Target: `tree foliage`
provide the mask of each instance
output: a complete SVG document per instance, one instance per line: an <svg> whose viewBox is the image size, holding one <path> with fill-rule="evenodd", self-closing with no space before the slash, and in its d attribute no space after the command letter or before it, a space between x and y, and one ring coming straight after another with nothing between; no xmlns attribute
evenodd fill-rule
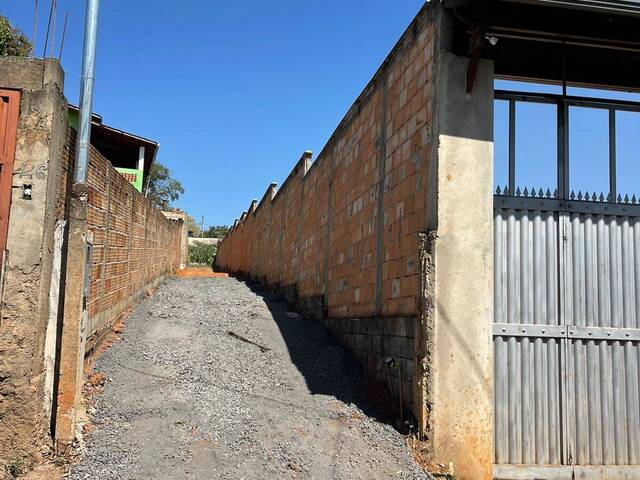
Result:
<svg viewBox="0 0 640 480"><path fill-rule="evenodd" d="M225 225L218 225L216 226L210 226L204 233L204 237L211 238L222 238L229 231L229 227Z"/></svg>
<svg viewBox="0 0 640 480"><path fill-rule="evenodd" d="M206 265L213 266L213 264L217 248L215 245L207 245L196 241L191 245L189 247L189 264Z"/></svg>
<svg viewBox="0 0 640 480"><path fill-rule="evenodd" d="M171 203L176 201L184 193L184 189L179 181L172 177L171 171L165 166L156 161L151 168L147 192L147 196L154 206L163 210L169 210L171 207Z"/></svg>
<svg viewBox="0 0 640 480"><path fill-rule="evenodd" d="M192 233L192 236L197 237L199 237L201 233L201 229L199 225L195 220L194 218L187 214L186 215L185 223L187 227L187 231Z"/></svg>
<svg viewBox="0 0 640 480"><path fill-rule="evenodd" d="M13 27L7 17L0 15L0 55L5 56L15 56L26 57L31 54L33 47L30 41L22 31L17 28Z"/></svg>

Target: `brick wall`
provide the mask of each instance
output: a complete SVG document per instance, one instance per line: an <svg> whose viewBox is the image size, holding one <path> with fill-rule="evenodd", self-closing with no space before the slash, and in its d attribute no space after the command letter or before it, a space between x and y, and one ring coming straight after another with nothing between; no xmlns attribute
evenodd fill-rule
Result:
<svg viewBox="0 0 640 480"><path fill-rule="evenodd" d="M88 337L87 348L91 348L99 334L111 325L150 288L156 285L180 266L180 249L182 222L169 220L160 211L152 206L94 147L90 148L87 182L89 189L87 227L93 236L93 245L90 294L87 307L89 320L87 330ZM70 173L75 147L75 134L71 131L65 152Z"/></svg>
<svg viewBox="0 0 640 480"><path fill-rule="evenodd" d="M313 164L308 154L304 154L278 191L271 184L259 204L253 202L219 246L216 263L219 268L245 274L292 293L298 305L314 315L324 318L337 336L352 349L369 371L384 379L383 360L388 354L404 364L404 377L410 392L413 370L413 323L417 313L418 283L418 234L427 229L427 179L432 150L434 28L433 9L429 4L422 9L348 113Z"/></svg>

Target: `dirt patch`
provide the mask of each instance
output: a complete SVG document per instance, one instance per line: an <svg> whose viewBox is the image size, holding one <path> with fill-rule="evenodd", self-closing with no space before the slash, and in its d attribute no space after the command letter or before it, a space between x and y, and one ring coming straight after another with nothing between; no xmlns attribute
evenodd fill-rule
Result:
<svg viewBox="0 0 640 480"><path fill-rule="evenodd" d="M228 274L224 273L214 272L210 268L202 267L192 267L179 270L176 272L175 276L179 278L227 278Z"/></svg>

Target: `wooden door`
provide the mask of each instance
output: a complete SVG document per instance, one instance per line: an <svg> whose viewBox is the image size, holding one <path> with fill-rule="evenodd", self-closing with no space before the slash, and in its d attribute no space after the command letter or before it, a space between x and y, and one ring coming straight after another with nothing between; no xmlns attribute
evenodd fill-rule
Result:
<svg viewBox="0 0 640 480"><path fill-rule="evenodd" d="M13 167L16 144L17 124L19 111L20 93L16 91L4 90L0 90L0 257L1 265L4 265L4 254L6 247L9 217L11 203L12 185Z"/></svg>

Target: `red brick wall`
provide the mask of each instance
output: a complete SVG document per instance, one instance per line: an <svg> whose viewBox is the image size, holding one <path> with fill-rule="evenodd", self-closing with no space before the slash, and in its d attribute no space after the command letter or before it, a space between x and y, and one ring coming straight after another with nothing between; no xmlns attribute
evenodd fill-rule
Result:
<svg viewBox="0 0 640 480"><path fill-rule="evenodd" d="M87 221L88 230L93 233L93 246L90 293L88 304L89 325L87 335L91 336L110 326L144 291L166 275L174 272L180 266L180 239L182 223L169 220L157 209L152 206L97 150L91 146L87 179L89 190ZM68 164L72 166L75 136L71 131L66 151Z"/></svg>
<svg viewBox="0 0 640 480"><path fill-rule="evenodd" d="M329 317L415 316L418 290L417 265L417 233L426 230L427 212L427 175L431 151L434 32L431 8L425 7L403 36L378 72L343 120L308 172L305 158L301 159L272 200L269 189L255 211L249 211L224 239L218 249L217 262L219 267L259 278L267 284L283 287L294 286L299 298L325 296Z"/></svg>

